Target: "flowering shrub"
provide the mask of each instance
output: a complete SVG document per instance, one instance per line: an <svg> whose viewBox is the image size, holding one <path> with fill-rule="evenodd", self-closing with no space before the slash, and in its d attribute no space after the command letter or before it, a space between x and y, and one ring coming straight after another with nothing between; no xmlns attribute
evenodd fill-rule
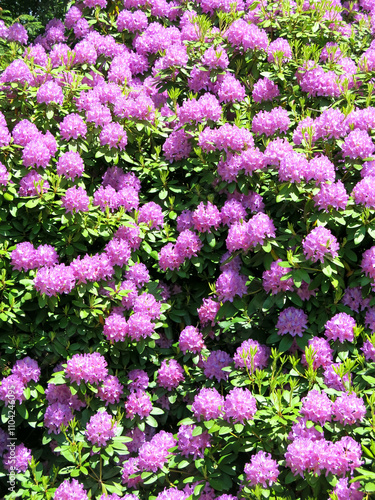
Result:
<svg viewBox="0 0 375 500"><path fill-rule="evenodd" d="M31 41L23 24L0 24L0 276L1 416L0 439L2 498L188 500L369 498L375 490L375 300L374 133L375 5L371 2L245 1L85 0L69 4L64 20L51 19L42 35Z"/></svg>

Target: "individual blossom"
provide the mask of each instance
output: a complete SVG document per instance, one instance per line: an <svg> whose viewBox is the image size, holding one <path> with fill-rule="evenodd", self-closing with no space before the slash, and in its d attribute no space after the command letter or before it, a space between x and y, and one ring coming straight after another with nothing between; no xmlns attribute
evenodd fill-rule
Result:
<svg viewBox="0 0 375 500"><path fill-rule="evenodd" d="M309 391L306 397L302 398L301 402L302 402L301 414L307 419L313 421L314 423L318 423L322 426L327 422L331 421L332 415L332 403L325 392L321 393L315 389Z"/></svg>
<svg viewBox="0 0 375 500"><path fill-rule="evenodd" d="M59 486L55 491L53 499L56 500L88 500L88 496L82 484L77 481L79 480L73 479L65 479Z"/></svg>
<svg viewBox="0 0 375 500"><path fill-rule="evenodd" d="M105 401L105 405L112 404L118 404L123 393L124 387L119 381L119 380L116 376L108 375L103 381L101 385L98 388L97 396L103 401Z"/></svg>
<svg viewBox="0 0 375 500"><path fill-rule="evenodd" d="M320 367L326 368L332 364L333 358L333 352L327 340L323 338L318 337L314 337L308 341L308 346L312 352L313 362L313 369L316 370ZM307 366L306 356L304 352L301 361L304 366Z"/></svg>
<svg viewBox="0 0 375 500"><path fill-rule="evenodd" d="M73 180L77 177L82 177L84 170L84 163L79 153L78 152L68 151L61 156L57 162L56 167L56 171L58 175L63 175L69 179Z"/></svg>
<svg viewBox="0 0 375 500"><path fill-rule="evenodd" d="M28 174L21 179L20 184L19 193L18 191L19 196L37 196L44 193L49 189L49 185L48 181L44 180L41 175L36 172L35 170L31 170Z"/></svg>
<svg viewBox="0 0 375 500"><path fill-rule="evenodd" d="M139 468L143 471L148 471L157 472L158 469L161 469L171 454L170 449L175 447L177 443L172 434L164 431L161 431L153 437L150 442L144 443L139 450Z"/></svg>
<svg viewBox="0 0 375 500"><path fill-rule="evenodd" d="M28 36L26 28L21 24L17 22L9 26L7 36L8 41L14 41L18 42L23 45L26 45L28 40Z"/></svg>
<svg viewBox="0 0 375 500"><path fill-rule="evenodd" d="M183 129L173 131L163 144L163 151L165 156L170 163L184 159L188 157L190 153L192 148L189 142L189 136Z"/></svg>
<svg viewBox="0 0 375 500"><path fill-rule="evenodd" d="M186 326L182 331L179 338L179 347L183 354L187 354L187 351L197 354L200 353L205 346L202 333L199 332L198 328L191 326Z"/></svg>
<svg viewBox="0 0 375 500"><path fill-rule="evenodd" d="M253 486L260 484L265 488L267 488L276 482L279 474L278 466L276 461L272 459L271 455L263 451L259 451L258 453L252 456L250 463L246 464L244 470L246 476L246 480L249 481L250 485Z"/></svg>
<svg viewBox="0 0 375 500"><path fill-rule="evenodd" d="M182 231L177 238L175 245L176 252L183 258L186 259L186 258L190 259L194 256L196 256L201 249L203 244L197 234L187 229Z"/></svg>
<svg viewBox="0 0 375 500"><path fill-rule="evenodd" d="M374 153L375 147L374 143L369 135L366 131L356 129L349 133L347 137L346 137L342 146L342 152L344 157L348 157L352 159L356 159L359 158L364 159L370 157Z"/></svg>
<svg viewBox="0 0 375 500"><path fill-rule="evenodd" d="M63 104L64 96L61 87L54 81L52 80L47 82L40 86L37 92L37 103L44 103L48 105L52 104L52 103L61 105Z"/></svg>
<svg viewBox="0 0 375 500"><path fill-rule="evenodd" d="M276 59L283 63L289 61L292 57L292 51L290 46L287 40L283 38L277 38L276 40L272 41L269 45L267 49L268 57L268 62L275 62Z"/></svg>
<svg viewBox="0 0 375 500"><path fill-rule="evenodd" d="M375 246L374 246L364 252L362 257L362 261L361 265L362 269L366 276L367 276L374 280L375 278Z"/></svg>
<svg viewBox="0 0 375 500"><path fill-rule="evenodd" d="M253 419L257 410L256 405L256 400L248 389L244 388L235 387L226 395L223 409L224 411L224 419L230 422L239 422L243 424L247 421Z"/></svg>
<svg viewBox="0 0 375 500"><path fill-rule="evenodd" d="M3 459L3 465L6 470L14 473L25 473L29 467L32 457L31 450L25 447L23 443L14 447L13 454L11 450L10 450L4 454Z"/></svg>
<svg viewBox="0 0 375 500"><path fill-rule="evenodd" d="M105 411L99 411L91 417L86 427L85 435L88 440L91 444L96 445L101 447L105 447L108 441L114 437L116 433L117 428L117 424L113 421L113 417Z"/></svg>
<svg viewBox="0 0 375 500"><path fill-rule="evenodd" d="M314 262L319 261L323 263L326 255L330 255L333 259L338 256L339 245L334 235L327 229L322 226L317 226L305 237L302 243L303 251L306 258Z"/></svg>
<svg viewBox="0 0 375 500"><path fill-rule="evenodd" d="M270 101L279 96L280 93L277 85L271 80L267 78L263 78L258 80L254 85L253 89L252 96L255 102Z"/></svg>
<svg viewBox="0 0 375 500"><path fill-rule="evenodd" d="M135 392L131 392L128 397L125 403L126 417L132 419L137 415L142 419L148 416L151 412L153 407L152 406L151 399L148 393L138 388Z"/></svg>
<svg viewBox="0 0 375 500"><path fill-rule="evenodd" d="M196 419L197 419L199 423L202 419L206 421L219 418L223 414L224 399L218 392L215 388L202 388L199 392L194 398L194 401L191 409Z"/></svg>
<svg viewBox="0 0 375 500"><path fill-rule="evenodd" d="M133 309L136 314L138 312L148 316L151 319L156 319L160 318L161 307L161 303L157 301L153 295L148 293L144 293L139 296L135 298Z"/></svg>
<svg viewBox="0 0 375 500"><path fill-rule="evenodd" d="M49 149L43 140L37 139L32 139L25 147L22 153L22 162L25 167L39 167L46 168L51 160L52 155Z"/></svg>
<svg viewBox="0 0 375 500"><path fill-rule="evenodd" d="M358 396L354 393L343 393L342 395L337 397L337 398L333 404L333 412L334 420L339 422L344 425L353 425L362 421L366 414L366 408L362 398Z"/></svg>
<svg viewBox="0 0 375 500"><path fill-rule="evenodd" d="M201 60L202 65L206 66L210 69L226 69L229 65L229 61L228 56L224 48L220 46L210 47L205 51Z"/></svg>
<svg viewBox="0 0 375 500"><path fill-rule="evenodd" d="M309 163L304 155L301 154L294 151L286 154L280 158L280 160L278 175L280 181L286 181L292 183L300 183L307 175L309 168Z"/></svg>
<svg viewBox="0 0 375 500"><path fill-rule="evenodd" d="M342 343L346 340L350 342L354 342L354 330L356 323L354 319L349 315L345 313L338 313L331 318L325 325L325 330L324 334L328 340L332 340L334 341L338 340Z"/></svg>
<svg viewBox="0 0 375 500"><path fill-rule="evenodd" d="M252 131L256 134L264 134L269 137L277 132L286 132L290 125L290 120L288 114L286 110L280 107L276 107L270 112L265 111L261 111L256 114L253 119L252 126Z"/></svg>
<svg viewBox="0 0 375 500"><path fill-rule="evenodd" d="M186 456L187 457L191 455L193 456L194 460L198 458L203 458L205 449L210 446L210 437L207 431L204 431L200 434L196 436L193 436L193 432L196 427L195 425L180 425L177 435L178 443L178 448L182 456Z"/></svg>
<svg viewBox="0 0 375 500"><path fill-rule="evenodd" d="M126 279L131 281L135 284L137 288L140 288L150 281L150 276L146 266L142 263L136 263L130 266L125 275Z"/></svg>
<svg viewBox="0 0 375 500"><path fill-rule="evenodd" d="M68 294L72 291L75 285L75 277L72 269L64 264L58 264L51 267L43 267L39 269L35 278L34 279L34 288L41 294L45 294L49 297L64 293Z"/></svg>
<svg viewBox="0 0 375 500"><path fill-rule="evenodd" d="M213 228L217 230L221 222L221 216L220 212L217 207L208 201L206 207L202 201L192 215L192 221L195 229L199 232L210 232Z"/></svg>
<svg viewBox="0 0 375 500"><path fill-rule="evenodd" d="M151 337L154 332L155 324L151 322L149 316L143 313L139 312L135 312L134 314L130 316L127 323L128 325L128 336L134 341L140 341L141 338Z"/></svg>
<svg viewBox="0 0 375 500"><path fill-rule="evenodd" d="M125 240L115 238L108 242L104 249L112 266L116 265L120 267L125 266L128 262L131 256L131 248Z"/></svg>
<svg viewBox="0 0 375 500"><path fill-rule="evenodd" d="M49 404L52 405L55 403L59 403L67 406L73 410L79 410L86 406L84 402L80 400L78 394L72 394L70 388L65 384L56 385L49 382L45 391L46 398Z"/></svg>
<svg viewBox="0 0 375 500"><path fill-rule="evenodd" d="M299 122L296 129L293 132L293 140L294 144L299 145L303 143L303 140L306 144L315 143L318 138L318 134L317 133L315 120L310 117L306 117Z"/></svg>
<svg viewBox="0 0 375 500"><path fill-rule="evenodd" d="M222 223L229 226L234 223L239 222L246 219L247 214L245 209L240 201L234 199L230 199L225 202L221 210L221 219Z"/></svg>
<svg viewBox="0 0 375 500"><path fill-rule="evenodd" d="M67 189L64 196L61 197L62 205L65 209L67 213L83 212L87 212L89 210L90 200L89 196L87 194L86 190L82 187L73 186L73 187Z"/></svg>
<svg viewBox="0 0 375 500"><path fill-rule="evenodd" d="M105 124L99 136L100 143L102 146L107 145L112 148L115 148L120 150L124 150L127 144L127 137L126 132L122 126L119 123L114 122Z"/></svg>
<svg viewBox="0 0 375 500"><path fill-rule="evenodd" d="M33 245L29 242L20 242L16 247L10 254L11 258L11 264L13 268L19 271L27 271L34 268L38 267L37 253Z"/></svg>
<svg viewBox="0 0 375 500"><path fill-rule="evenodd" d="M87 127L81 116L75 113L71 113L64 118L60 125L60 133L63 139L68 141L73 138L74 139L81 137L85 138L87 131Z"/></svg>
<svg viewBox="0 0 375 500"><path fill-rule="evenodd" d="M52 432L55 434L59 434L61 431L61 426L67 427L73 418L73 414L72 409L68 404L64 404L59 402L56 402L49 405L46 410L44 417L44 425L48 430L48 435Z"/></svg>
<svg viewBox="0 0 375 500"><path fill-rule="evenodd" d="M17 401L21 404L26 399L24 395L24 391L26 387L22 380L16 375L11 375L3 379L2 378L0 389L0 400L4 402L6 406L15 404L15 401Z"/></svg>
<svg viewBox="0 0 375 500"><path fill-rule="evenodd" d="M220 303L209 298L204 298L202 306L197 310L200 323L203 327L208 325L215 326L215 319L218 312L220 308Z"/></svg>
<svg viewBox="0 0 375 500"><path fill-rule="evenodd" d="M32 380L37 383L41 374L41 370L38 365L37 361L28 356L24 358L16 361L11 371L13 375L17 376L25 385Z"/></svg>
<svg viewBox="0 0 375 500"><path fill-rule="evenodd" d="M85 383L96 384L101 383L108 375L107 363L104 357L97 352L92 353L78 354L73 355L71 359L67 361L67 366L65 370L65 375L69 378L71 382L75 382L79 385L83 380Z"/></svg>
<svg viewBox="0 0 375 500"><path fill-rule="evenodd" d="M283 261L279 259L271 264L270 270L264 271L262 275L262 281L263 287L267 293L271 292L272 295L276 294L280 292L291 291L294 287L294 283L292 277L285 280L281 280L281 278L290 272L291 268L286 267L282 267L278 264Z"/></svg>
<svg viewBox="0 0 375 500"><path fill-rule="evenodd" d="M157 229L163 227L164 223L164 219L162 209L159 205L154 202L148 202L142 206L139 210L138 219L138 223L144 223L148 225L151 229L155 228Z"/></svg>
<svg viewBox="0 0 375 500"><path fill-rule="evenodd" d="M178 362L174 359L170 359L168 360L163 360L159 369L157 373L157 381L160 386L170 391L178 387L183 380L184 382L184 371Z"/></svg>
<svg viewBox="0 0 375 500"><path fill-rule="evenodd" d="M10 175L8 172L6 167L0 162L0 187L1 185L5 186L8 184Z"/></svg>
<svg viewBox="0 0 375 500"><path fill-rule="evenodd" d="M137 477L136 475L140 470L138 466L139 460L140 459L132 457L122 463L122 483L126 485L129 489L137 486L137 484L142 483L142 479L140 473ZM132 478L131 476L136 476Z"/></svg>
<svg viewBox="0 0 375 500"><path fill-rule="evenodd" d="M366 360L371 362L375 360L375 345L374 338L372 337L366 340L363 344L362 348L361 349L364 355Z"/></svg>
<svg viewBox="0 0 375 500"><path fill-rule="evenodd" d="M244 100L246 96L246 89L234 75L230 73L226 73L218 83L217 94L219 98L220 103L223 103L239 101L240 102Z"/></svg>
<svg viewBox="0 0 375 500"><path fill-rule="evenodd" d="M237 349L233 358L236 368L246 368L250 373L254 373L257 369L261 370L267 366L270 354L270 349L255 340L250 339L244 341Z"/></svg>
<svg viewBox="0 0 375 500"><path fill-rule="evenodd" d="M342 299L342 303L347 306L353 311L358 312L363 311L369 307L370 297L364 298L362 296L362 287L354 287L350 288L346 288Z"/></svg>
<svg viewBox="0 0 375 500"><path fill-rule="evenodd" d="M246 284L247 280L246 276L240 274L234 270L230 269L222 272L216 282L216 290L217 296L219 301L225 302L227 301L232 302L237 294L240 298L241 297L246 294L247 290Z"/></svg>
<svg viewBox="0 0 375 500"><path fill-rule="evenodd" d="M319 191L314 197L314 205L320 209L324 209L327 213L331 207L337 210L345 210L346 207L349 200L349 197L343 184L340 180L335 183L330 184L326 183L322 183Z"/></svg>
<svg viewBox="0 0 375 500"><path fill-rule="evenodd" d="M317 184L322 183L327 181L332 182L335 180L335 166L327 157L322 155L323 156L316 156L310 160L306 169L305 176L306 181L315 180Z"/></svg>
<svg viewBox="0 0 375 500"><path fill-rule="evenodd" d="M354 482L349 484L349 478L340 478L336 484L334 490L332 491L336 496L337 500L362 500L364 496L363 492L359 491L361 485L359 481Z"/></svg>
<svg viewBox="0 0 375 500"><path fill-rule="evenodd" d="M216 378L217 381L228 380L229 373L222 369L230 366L232 360L231 356L227 352L220 350L216 350L212 351L203 365L203 370L206 377L210 379Z"/></svg>
<svg viewBox="0 0 375 500"><path fill-rule="evenodd" d="M375 196L374 192L375 186L375 177L369 176L364 178L355 185L353 190L351 194L354 199L356 204L361 204L368 208L373 209L375 208Z"/></svg>
<svg viewBox="0 0 375 500"><path fill-rule="evenodd" d="M289 334L294 337L296 336L303 337L303 332L307 327L307 322L308 318L306 314L303 310L292 307L288 307L280 312L276 328L278 330L278 334L281 335Z"/></svg>
<svg viewBox="0 0 375 500"><path fill-rule="evenodd" d="M104 336L111 342L121 342L125 340L127 336L128 332L128 326L125 318L120 314L112 312L105 320L103 331Z"/></svg>

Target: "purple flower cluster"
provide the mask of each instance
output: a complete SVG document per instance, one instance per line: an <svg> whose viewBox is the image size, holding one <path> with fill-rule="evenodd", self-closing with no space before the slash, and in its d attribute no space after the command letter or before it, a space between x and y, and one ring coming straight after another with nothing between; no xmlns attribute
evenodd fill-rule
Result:
<svg viewBox="0 0 375 500"><path fill-rule="evenodd" d="M321 226L318 226L311 231L304 239L302 243L303 251L306 258L314 262L318 261L323 262L326 255L328 255L333 258L338 256L339 245L336 238L331 232L331 231Z"/></svg>

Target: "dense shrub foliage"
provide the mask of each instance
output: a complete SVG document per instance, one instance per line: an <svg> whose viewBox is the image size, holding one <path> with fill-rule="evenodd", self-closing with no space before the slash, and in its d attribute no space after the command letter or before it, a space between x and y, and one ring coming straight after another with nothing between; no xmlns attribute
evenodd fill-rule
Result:
<svg viewBox="0 0 375 500"><path fill-rule="evenodd" d="M368 499L375 490L375 299L372 294L375 283L375 148L374 137L375 4L370 0L351 2L220 0L177 1L86 0L70 5L64 20L53 19L31 44L23 24L0 22L1 63L0 88L0 268L1 419L0 446L4 498L57 499L280 499Z"/></svg>

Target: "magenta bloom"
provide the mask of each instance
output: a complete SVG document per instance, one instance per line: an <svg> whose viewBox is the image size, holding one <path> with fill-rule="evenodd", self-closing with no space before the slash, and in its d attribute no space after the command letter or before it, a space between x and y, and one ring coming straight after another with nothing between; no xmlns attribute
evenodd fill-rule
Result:
<svg viewBox="0 0 375 500"><path fill-rule="evenodd" d="M327 340L323 338L318 337L314 337L308 341L308 346L312 347L313 353L313 369L317 369L320 367L326 368L332 364L333 358L333 352ZM305 353L303 353L302 358L302 365L307 366Z"/></svg>
<svg viewBox="0 0 375 500"><path fill-rule="evenodd" d="M294 286L293 278L289 278L286 280L281 281L281 278L290 272L291 268L279 266L279 262L283 262L279 258L276 262L272 262L271 265L270 270L263 272L262 277L263 283L263 287L267 293L271 292L272 295L290 290L293 290Z"/></svg>
<svg viewBox="0 0 375 500"><path fill-rule="evenodd" d="M338 340L342 343L346 340L353 343L354 337L354 328L356 324L355 320L349 315L345 313L338 313L331 318L325 325L325 331L324 333L327 339L335 341Z"/></svg>
<svg viewBox="0 0 375 500"><path fill-rule="evenodd" d="M211 352L207 359L204 363L204 373L207 378L211 379L216 378L217 381L226 380L228 379L229 374L227 371L223 371L223 368L228 367L232 363L232 359L230 355L226 352L221 350L216 350Z"/></svg>
<svg viewBox="0 0 375 500"><path fill-rule="evenodd" d="M219 277L216 283L216 289L217 295L219 300L224 302L228 301L233 302L235 296L237 295L241 297L246 294L247 290L246 284L247 280L246 276L240 274L234 270L229 269L223 271Z"/></svg>
<svg viewBox="0 0 375 500"><path fill-rule="evenodd" d="M150 397L146 392L138 388L135 392L130 393L125 403L126 417L132 419L137 415L142 419L148 416L152 410L152 405Z"/></svg>
<svg viewBox="0 0 375 500"><path fill-rule="evenodd" d="M250 463L246 464L244 470L246 477L247 481L253 486L260 484L265 488L267 488L277 481L279 473L277 462L273 460L270 454L263 451L259 451L258 453L252 456Z"/></svg>
<svg viewBox="0 0 375 500"><path fill-rule="evenodd" d="M79 500L88 500L88 496L82 484L75 479L70 480L68 479L61 483L60 486L56 490L54 494L54 500L66 500L70 499Z"/></svg>
<svg viewBox="0 0 375 500"><path fill-rule="evenodd" d="M332 415L332 403L325 392L321 393L315 389L310 391L309 391L308 395L301 400L302 402L301 414L305 416L307 419L320 424L322 427L326 422L331 421Z"/></svg>
<svg viewBox="0 0 375 500"><path fill-rule="evenodd" d="M89 209L90 199L85 189L82 187L73 186L73 187L67 189L64 196L61 199L62 203L67 213L82 212L87 212Z"/></svg>
<svg viewBox="0 0 375 500"><path fill-rule="evenodd" d="M294 337L296 336L302 337L303 333L307 326L307 322L308 318L305 312L300 309L297 309L293 307L288 307L280 312L280 313L276 327L278 330L278 334L281 335L289 334Z"/></svg>
<svg viewBox="0 0 375 500"><path fill-rule="evenodd" d="M224 415L225 420L230 421L243 423L247 420L252 420L257 410L256 405L256 400L248 389L245 389L236 387L228 393L225 399L224 408L223 408L225 416Z"/></svg>
<svg viewBox="0 0 375 500"><path fill-rule="evenodd" d="M311 231L304 239L302 243L304 256L314 262L321 261L319 262L324 262L325 255L329 255L333 258L338 256L339 245L334 235L327 229L321 226L318 226Z"/></svg>
<svg viewBox="0 0 375 500"><path fill-rule="evenodd" d="M333 408L334 420L338 421L344 425L353 425L361 422L366 414L366 408L362 398L357 396L355 393L347 394L349 393L344 393L338 397L333 404Z"/></svg>
<svg viewBox="0 0 375 500"><path fill-rule="evenodd" d="M60 131L62 138L68 141L73 138L76 139L81 136L85 138L87 131L87 127L80 115L73 113L65 117L60 125Z"/></svg>
<svg viewBox="0 0 375 500"><path fill-rule="evenodd" d="M73 418L73 414L72 409L68 404L64 404L59 402L54 402L47 407L44 418L44 426L48 428L48 435L52 432L55 434L59 434L61 431L61 425L66 427Z"/></svg>
<svg viewBox="0 0 375 500"><path fill-rule="evenodd" d="M193 431L196 427L195 425L182 425L179 429L177 437L178 439L178 447L180 452L182 456L186 456L193 455L194 459L198 458L198 457L202 458L204 454L204 450L208 447L210 447L210 437L207 431L202 432L202 434L195 436L192 435Z"/></svg>
<svg viewBox="0 0 375 500"><path fill-rule="evenodd" d="M103 381L108 375L107 363L104 357L97 352L92 353L78 354L73 355L71 359L67 361L67 366L65 370L65 375L69 378L71 382L75 382L79 385L81 381L92 384L97 384Z"/></svg>
<svg viewBox="0 0 375 500"><path fill-rule="evenodd" d="M195 229L200 232L209 232L213 228L217 230L221 222L221 216L220 212L217 207L208 201L207 205L206 207L202 201L197 208L193 213L192 218L193 224Z"/></svg>
<svg viewBox="0 0 375 500"><path fill-rule="evenodd" d="M119 403L121 397L123 393L123 385L121 384L116 376L108 375L104 380L102 384L98 389L97 396L103 401L105 401L105 405Z"/></svg>
<svg viewBox="0 0 375 500"><path fill-rule="evenodd" d="M82 158L78 152L68 151L61 156L57 162L56 166L56 170L58 175L63 175L68 178L73 180L77 177L81 177L84 172L84 164Z"/></svg>
<svg viewBox="0 0 375 500"><path fill-rule="evenodd" d="M108 441L114 437L116 433L117 423L113 421L112 416L105 411L99 411L91 417L89 422L86 427L86 431L85 435L89 442L93 444L101 447L105 447Z"/></svg>
<svg viewBox="0 0 375 500"><path fill-rule="evenodd" d="M237 368L242 368L246 367L250 373L254 373L257 369L261 370L267 366L270 353L270 349L268 347L258 343L257 341L250 339L243 342L237 349L234 356L234 363Z"/></svg>
<svg viewBox="0 0 375 500"><path fill-rule="evenodd" d="M183 380L184 382L184 371L178 362L174 359L170 359L168 360L163 360L161 366L158 371L157 378L158 383L161 387L165 388L170 391L178 387Z"/></svg>
<svg viewBox="0 0 375 500"><path fill-rule="evenodd" d="M199 320L202 326L205 326L209 324L214 327L215 323L215 318L220 308L220 303L209 298L208 299L204 298L202 306L197 310L198 314Z"/></svg>
<svg viewBox="0 0 375 500"><path fill-rule="evenodd" d="M17 360L12 369L12 374L16 376L25 384L26 384L32 380L38 382L41 372L37 362L33 359L28 356L22 359Z"/></svg>
<svg viewBox="0 0 375 500"><path fill-rule="evenodd" d="M194 401L192 407L192 412L199 423L202 419L206 421L219 418L223 414L224 399L218 392L215 388L204 388L194 397Z"/></svg>
<svg viewBox="0 0 375 500"><path fill-rule="evenodd" d="M180 335L179 342L179 347L184 355L188 351L196 354L200 352L205 346L203 339L203 336L196 327L192 326L186 326L182 331Z"/></svg>
<svg viewBox="0 0 375 500"><path fill-rule="evenodd" d="M4 402L6 407L9 404L13 405L17 401L21 404L26 399L24 395L24 391L26 387L22 380L16 375L13 374L3 379L2 378L0 389L0 400Z"/></svg>
<svg viewBox="0 0 375 500"><path fill-rule="evenodd" d="M374 152L375 146L367 131L355 129L345 138L344 143L342 147L343 156L353 159L359 158L364 159L371 156Z"/></svg>
<svg viewBox="0 0 375 500"><path fill-rule="evenodd" d="M22 444L15 446L14 455L11 455L11 451L4 454L3 461L3 465L5 469L9 471L13 471L17 473L24 473L28 468L32 458L31 450L27 448Z"/></svg>

